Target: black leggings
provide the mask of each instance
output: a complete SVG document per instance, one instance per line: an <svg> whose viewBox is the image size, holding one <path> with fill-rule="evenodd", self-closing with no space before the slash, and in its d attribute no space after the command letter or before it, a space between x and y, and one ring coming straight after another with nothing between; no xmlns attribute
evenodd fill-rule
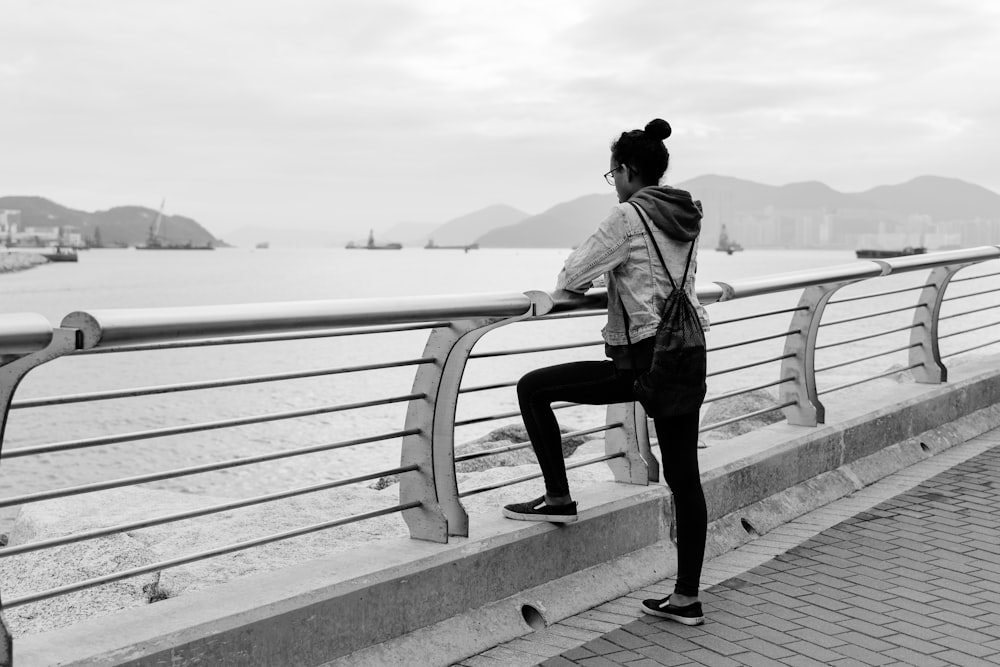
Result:
<svg viewBox="0 0 1000 667"><path fill-rule="evenodd" d="M551 406L552 402L565 401L593 405L603 405L633 401L632 385L636 376L635 371L616 369L612 361L586 361L561 364L534 370L522 377L517 386L520 408L525 425L544 477L546 493L553 497L569 495L559 427ZM653 419L659 444L664 477L674 499L677 540L678 570L675 593L694 596L698 594L707 530L707 510L700 479L697 452L699 414L694 413L675 417Z"/></svg>

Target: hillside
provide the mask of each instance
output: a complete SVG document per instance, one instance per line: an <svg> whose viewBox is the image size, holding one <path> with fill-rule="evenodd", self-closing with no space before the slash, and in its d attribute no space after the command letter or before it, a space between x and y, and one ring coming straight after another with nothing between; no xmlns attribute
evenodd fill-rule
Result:
<svg viewBox="0 0 1000 667"><path fill-rule="evenodd" d="M956 179L933 176L921 176L902 184L876 187L857 195L872 202L884 209L896 211L904 215L914 214L931 216L934 221L941 222L957 220L988 219L1000 219L1000 195L980 186Z"/></svg>
<svg viewBox="0 0 1000 667"><path fill-rule="evenodd" d="M674 184L702 202L705 214L702 230L703 243L715 243L723 223L728 224L731 234L738 220L741 225L756 224L754 220L779 220L789 228L794 228L796 219L811 218L814 222L826 216L835 216L845 234L875 233L881 221L889 225L903 225L911 214L927 214L936 222L984 219L1000 220L1000 195L979 186L948 178L924 176L902 184L882 186L860 193L843 193L817 181L804 182L773 186L727 176L707 175ZM592 232L616 202L616 197L610 193L606 195L589 195L560 204L520 222L483 235L477 242L487 247L573 247ZM794 245L797 239L790 237L777 243Z"/></svg>
<svg viewBox="0 0 1000 667"><path fill-rule="evenodd" d="M539 214L527 217L519 222L493 230L478 238L477 242L484 247L560 247L569 248L588 236L618 201L613 193L584 196L555 206Z"/></svg>
<svg viewBox="0 0 1000 667"><path fill-rule="evenodd" d="M446 222L433 230L425 236L424 241L431 240L438 245L469 245L481 237L496 229L519 223L528 217L527 213L506 205L494 205Z"/></svg>
<svg viewBox="0 0 1000 667"><path fill-rule="evenodd" d="M156 220L157 210L135 206L124 206L91 213L67 208L41 197L27 196L0 197L0 209L12 209L21 211L21 228L32 227L55 227L70 226L78 228L85 239L92 242L98 237L104 246L125 246L145 243L148 238L151 225ZM167 242L180 243L190 243L194 245L219 244L218 240L195 220L182 216L172 216L164 215L160 221L159 237Z"/></svg>

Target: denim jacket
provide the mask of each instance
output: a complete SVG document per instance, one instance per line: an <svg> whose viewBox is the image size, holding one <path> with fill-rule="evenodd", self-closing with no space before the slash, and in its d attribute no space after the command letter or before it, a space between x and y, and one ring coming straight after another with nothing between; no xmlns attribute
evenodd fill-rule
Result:
<svg viewBox="0 0 1000 667"><path fill-rule="evenodd" d="M654 336L659 323L664 301L671 290L670 282L635 209L628 203L620 203L614 207L595 232L571 253L557 279L557 288L580 293L585 292L600 275L605 275L608 294L608 321L601 334L609 346L622 346ZM647 214L647 222L675 283L681 282L692 241L673 239L665 229L676 230L676 221L663 221L648 195L656 194L651 187L642 189L632 197ZM709 320L695 293L695 279L697 267L697 248L693 248L685 289L705 330L709 329ZM673 235L695 237L700 229L700 203L693 202L697 208L695 226ZM654 185L657 190L667 190L689 196L682 191ZM628 315L628 338L626 334L623 303Z"/></svg>

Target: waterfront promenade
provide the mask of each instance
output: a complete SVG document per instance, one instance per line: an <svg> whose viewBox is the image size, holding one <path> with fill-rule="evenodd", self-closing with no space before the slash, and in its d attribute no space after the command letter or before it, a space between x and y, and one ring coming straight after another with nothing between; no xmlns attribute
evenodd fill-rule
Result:
<svg viewBox="0 0 1000 667"><path fill-rule="evenodd" d="M778 665L783 666L834 665L838 667L908 665L924 667L1000 665L1000 429L993 429L956 447L885 478L845 498L804 515L706 563L703 579L706 624L695 628L643 615L637 607L643 598L665 596L673 590L670 578L459 662L460 667L514 667L522 665L613 667Z"/></svg>

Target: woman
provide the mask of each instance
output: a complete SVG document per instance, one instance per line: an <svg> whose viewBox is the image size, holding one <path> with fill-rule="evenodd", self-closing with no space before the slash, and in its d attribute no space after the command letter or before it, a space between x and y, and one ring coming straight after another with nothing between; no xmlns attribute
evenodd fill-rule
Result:
<svg viewBox="0 0 1000 667"><path fill-rule="evenodd" d="M519 381L517 389L522 416L545 480L545 495L533 501L505 506L504 516L519 520L567 523L577 520L576 504L570 495L562 453L560 430L551 406L556 400L599 405L634 401L633 384L637 376L650 368L656 331L671 282L652 244L657 243L672 277L679 285L692 252L684 288L706 330L709 320L695 293L696 255L692 247L700 233L702 208L687 192L658 184L669 164L669 153L662 142L672 134L668 122L656 118L643 129L624 132L611 145L610 169L604 178L616 188L619 202L594 233L571 253L557 280L557 289L583 294L602 273L606 278L608 293L608 321L602 332L607 360L566 363L529 372ZM707 527L706 505L700 481L697 453L699 415L697 411L680 416L654 419L665 479L673 495L677 528L678 572L673 594L660 600L643 600L642 611L693 626L704 622L698 594Z"/></svg>

